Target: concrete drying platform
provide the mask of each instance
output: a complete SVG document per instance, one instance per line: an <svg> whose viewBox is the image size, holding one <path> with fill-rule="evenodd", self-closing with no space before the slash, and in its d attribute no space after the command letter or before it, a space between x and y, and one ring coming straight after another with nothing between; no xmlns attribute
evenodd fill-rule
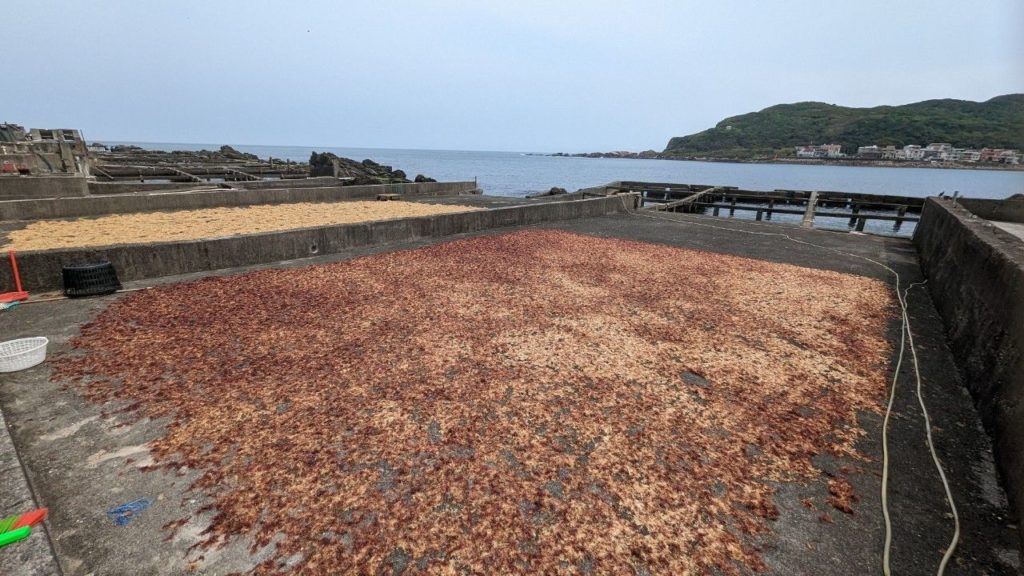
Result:
<svg viewBox="0 0 1024 576"><path fill-rule="evenodd" d="M370 222L469 211L479 209L457 204L430 204L396 200L387 202L364 200L324 203L298 203L209 208L202 209L108 215L91 218L48 220L0 224L0 249L21 251L38 250L78 249L116 245L198 240L242 235L278 232L293 229Z"/></svg>
<svg viewBox="0 0 1024 576"><path fill-rule="evenodd" d="M51 364L0 378L0 405L38 504L52 508L47 530L64 574L181 574L191 568L205 574L248 570L268 557L272 549L232 539L221 549L189 549L203 538L200 530L215 517L208 494L186 490L205 471L190 467L147 469L153 462L147 446L166 437L174 417L129 422L117 402L99 406L83 399L79 392L50 382ZM741 546L756 552L771 574L862 574L879 572L883 531L879 500L881 419L876 410L859 412L858 423L865 433L855 444L867 461L816 455L812 472L804 481L772 483L778 515L767 514L763 521L768 532L741 536ZM946 467L961 518L962 539L947 574L1016 574L1019 566L1018 535L993 469L990 447L945 346L940 321L926 293L916 287L910 291L910 311L938 453ZM541 224L528 230L551 230L694 249L847 274L891 283L890 274L870 262L786 239L791 238L875 259L897 270L905 287L921 280L915 249L909 241L677 215L623 215ZM898 574L933 574L953 528L941 487L924 443L923 421L912 386L912 373L905 364L899 380L890 429L892 460L889 497L894 526L893 569ZM51 357L65 350L68 340L112 303L126 297L122 295L88 300L30 304L3 313L6 338L42 334L52 338ZM0 574L56 574L41 542L43 534L34 534L33 549L19 544L0 550ZM284 263L282 267L297 267L444 243L439 239L422 239L416 242L347 250L331 256ZM396 552L363 569L416 572L420 561L439 569L440 556L418 556L397 547ZM153 504L125 526L117 526L105 516L109 508L141 498L149 498ZM846 478L856 498L851 515L826 506L834 480ZM668 286L644 298L688 301L698 307L713 294L684 292ZM299 522L320 510L283 508L267 521ZM581 562L565 562L564 573L590 573L605 560L584 555ZM4 480L15 488L21 471L6 449ZM13 513L28 505L23 495L17 502L4 502L2 513ZM896 348L900 326L892 319L885 337ZM301 564L302 556L288 556L278 568ZM556 498L563 485L556 482L544 489ZM427 438L443 437L444 429L428 428ZM200 278L193 275L159 280L163 283ZM728 565L742 573L750 573L751 565ZM637 564L638 574L660 572ZM594 540L604 537L601 526L595 526ZM210 396L211 404L229 401L221 396ZM488 294L481 294L477 305L487 306ZM815 284L807 284L808 293L817 293ZM328 542L344 536L324 534ZM564 354L573 355L571 342Z"/></svg>
<svg viewBox="0 0 1024 576"><path fill-rule="evenodd" d="M356 247L438 237L497 228L626 212L634 208L637 196L625 195L569 201L532 201L473 196L450 196L432 204L409 202L413 206L420 206L430 211L451 212L446 214L344 224L305 227L203 239L121 244L91 247L25 251L18 254L24 290L35 292L62 288L62 266L101 261L111 262L122 281L161 277L179 274L236 267L337 253ZM0 266L0 286L13 284L9 268ZM0 236L11 227L24 226L23 222L0 223ZM459 201L473 199L477 201L468 204ZM131 214L117 217L132 218Z"/></svg>

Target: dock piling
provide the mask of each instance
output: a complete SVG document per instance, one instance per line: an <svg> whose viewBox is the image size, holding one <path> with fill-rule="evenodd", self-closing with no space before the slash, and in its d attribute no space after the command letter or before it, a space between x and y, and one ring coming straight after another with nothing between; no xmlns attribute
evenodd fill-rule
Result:
<svg viewBox="0 0 1024 576"><path fill-rule="evenodd" d="M907 205L900 205L897 209L897 216L894 222L894 230L897 231L899 230L901 226L903 221L903 217L905 216L907 209Z"/></svg>
<svg viewBox="0 0 1024 576"><path fill-rule="evenodd" d="M817 203L818 193L817 191L811 191L809 197L807 206L802 221L801 226L807 228L813 227L814 217Z"/></svg>

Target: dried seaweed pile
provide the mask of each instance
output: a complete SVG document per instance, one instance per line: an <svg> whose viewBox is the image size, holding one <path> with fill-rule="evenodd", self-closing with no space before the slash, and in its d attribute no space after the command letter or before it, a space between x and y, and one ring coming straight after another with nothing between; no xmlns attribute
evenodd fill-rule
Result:
<svg viewBox="0 0 1024 576"><path fill-rule="evenodd" d="M72 220L38 220L7 233L7 241L0 240L0 248L18 250L41 250L152 242L167 242L280 231L298 228L355 223L480 210L471 206L435 204L405 201L391 201L387 202L354 200L337 202L310 202L224 207L158 212L116 214Z"/></svg>
<svg viewBox="0 0 1024 576"><path fill-rule="evenodd" d="M97 401L129 400L139 415L171 418L166 436L152 445L158 465L194 467L203 473L197 487L213 498L217 514L208 534L210 544L235 535L251 536L260 546L281 534L276 556L254 570L260 575L279 572L282 558L301 556L296 572L318 574L422 569L440 573L572 572L682 574L764 568L750 535L764 532L777 515L767 481L813 479L812 456L823 452L856 457L857 411L877 411L883 400L888 353L883 331L893 305L885 284L860 277L649 244L549 231L529 231L464 240L323 266L214 278L141 292L117 301L86 327L74 345L88 354L65 356L57 367L60 377L80 377L84 392Z"/></svg>

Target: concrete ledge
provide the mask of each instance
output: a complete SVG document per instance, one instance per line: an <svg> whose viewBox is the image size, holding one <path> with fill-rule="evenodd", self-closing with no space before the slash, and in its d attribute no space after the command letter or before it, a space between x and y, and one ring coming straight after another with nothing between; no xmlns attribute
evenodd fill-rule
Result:
<svg viewBox="0 0 1024 576"><path fill-rule="evenodd" d="M636 197L627 195L570 202L543 203L433 216L290 230L278 232L179 242L118 245L92 249L70 249L20 252L18 258L24 289L31 291L62 289L61 269L65 265L106 260L112 262L121 280L126 281L304 258L319 254L330 254L356 247L451 235L503 227L623 213L636 208ZM0 286L11 286L10 270L0 265Z"/></svg>
<svg viewBox="0 0 1024 576"><path fill-rule="evenodd" d="M0 412L0 479L3 489L0 499L0 514L4 517L22 514L39 506L13 442L4 416ZM17 544L5 548L0 555L0 574L7 576L32 576L60 574L58 564L50 544L50 530L48 522L34 530L31 537Z"/></svg>
<svg viewBox="0 0 1024 576"><path fill-rule="evenodd" d="M975 199L963 198L958 200L959 204L977 216L989 220L1020 223L1024 223L1024 194L1018 194L1002 200L990 199Z"/></svg>
<svg viewBox="0 0 1024 576"><path fill-rule="evenodd" d="M473 193L477 191L476 182L437 182L359 186L300 187L244 190L224 189L198 189L203 185L195 185L190 190L159 193L92 196L77 198L57 198L0 202L0 221L30 220L169 210L182 210L215 207L304 202L329 202L342 200L376 198L376 194L387 193L415 196L435 196Z"/></svg>
<svg viewBox="0 0 1024 576"><path fill-rule="evenodd" d="M227 184L211 182L105 182L89 181L88 186L88 194L93 195L132 194L158 192L185 191L200 189L209 189L228 188Z"/></svg>
<svg viewBox="0 0 1024 576"><path fill-rule="evenodd" d="M235 181L226 183L227 187L238 189L252 190L257 189L280 188L296 188L313 187L336 186L343 184L343 179L331 176L322 176L318 177L296 178L272 180L240 181Z"/></svg>
<svg viewBox="0 0 1024 576"><path fill-rule="evenodd" d="M949 343L966 385L973 397L983 421L993 440L995 458L1012 505L1019 519L1024 518L1024 241L1002 231L950 201L931 198L926 202L914 239L933 300L944 322Z"/></svg>
<svg viewBox="0 0 1024 576"><path fill-rule="evenodd" d="M87 179L83 176L0 176L0 200L39 199L46 199L87 196Z"/></svg>
<svg viewBox="0 0 1024 576"><path fill-rule="evenodd" d="M246 181L218 182L168 182L164 183L142 182L110 182L92 181L88 183L88 193L95 195L142 193L179 190L190 190L198 188L252 189L322 187L341 185L339 179L334 177L315 177L310 178Z"/></svg>

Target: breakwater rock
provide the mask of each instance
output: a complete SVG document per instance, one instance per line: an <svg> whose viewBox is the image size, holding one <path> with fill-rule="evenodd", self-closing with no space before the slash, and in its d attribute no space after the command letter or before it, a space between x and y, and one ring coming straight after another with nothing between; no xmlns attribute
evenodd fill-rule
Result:
<svg viewBox="0 0 1024 576"><path fill-rule="evenodd" d="M313 152L310 157L310 177L330 176L353 179L349 183L356 185L363 185L387 183L410 183L405 171L394 169L390 166L379 164L369 159L360 162L347 158L341 157L329 152L319 153Z"/></svg>

